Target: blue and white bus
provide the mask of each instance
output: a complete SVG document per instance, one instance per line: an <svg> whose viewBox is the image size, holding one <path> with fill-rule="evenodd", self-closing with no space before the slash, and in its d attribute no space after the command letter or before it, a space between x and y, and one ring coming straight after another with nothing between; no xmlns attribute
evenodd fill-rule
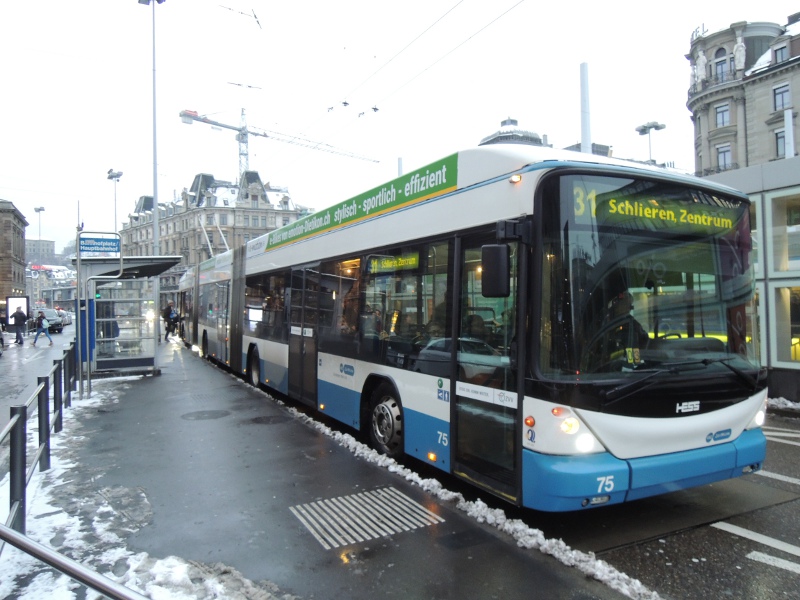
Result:
<svg viewBox="0 0 800 600"><path fill-rule="evenodd" d="M251 383L273 390L367 433L376 449L391 456L411 455L520 506L546 511L568 511L618 503L735 477L760 469L767 449L762 430L767 397L765 374L760 365L748 199L743 194L710 182L638 164L546 148L501 144L460 151L355 197L301 219L203 263L183 287L197 325L186 340Z"/></svg>

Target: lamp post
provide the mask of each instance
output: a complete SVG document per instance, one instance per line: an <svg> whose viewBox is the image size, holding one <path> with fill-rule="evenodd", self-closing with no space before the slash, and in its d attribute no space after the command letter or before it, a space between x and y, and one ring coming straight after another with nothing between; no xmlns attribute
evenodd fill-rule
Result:
<svg viewBox="0 0 800 600"><path fill-rule="evenodd" d="M37 207L33 209L37 214L38 212L39 230L39 234L38 238L41 242L41 212L42 212L46 211L44 207Z"/></svg>
<svg viewBox="0 0 800 600"><path fill-rule="evenodd" d="M110 168L107 173L107 179L114 181L114 227L113 231L117 232L118 223L117 220L117 184L119 180L123 174L121 171L117 172Z"/></svg>
<svg viewBox="0 0 800 600"><path fill-rule="evenodd" d="M641 135L648 135L649 156L649 160L648 162L652 163L652 155L651 138L650 133L652 129L659 130L665 129L666 125L653 121L644 124L636 127L636 131Z"/></svg>
<svg viewBox="0 0 800 600"><path fill-rule="evenodd" d="M152 5L152 55L153 73L152 96L153 130L153 250L153 256L160 255L159 242L159 218L157 184L157 129L156 96L156 39L155 16L155 4L148 0L138 0L139 4ZM160 311L160 275L155 275L154 280L154 312L156 316L154 323L156 342L160 344L160 332L158 315ZM154 367L157 367L157 354L154 358ZM156 0L156 4L161 4L166 0Z"/></svg>
<svg viewBox="0 0 800 600"><path fill-rule="evenodd" d="M148 0L138 0L138 4L152 5L152 51L153 73L152 98L153 112L153 255L157 255L160 253L159 242L160 235L159 228L159 219L157 185L157 134L156 101L156 40L155 17L155 4ZM161 4L166 0L156 0L156 4ZM156 288L156 302L158 302L158 288Z"/></svg>

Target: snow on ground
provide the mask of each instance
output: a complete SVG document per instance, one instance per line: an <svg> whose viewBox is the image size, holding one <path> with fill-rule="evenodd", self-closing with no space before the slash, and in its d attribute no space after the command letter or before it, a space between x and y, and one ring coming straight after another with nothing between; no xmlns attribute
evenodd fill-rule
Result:
<svg viewBox="0 0 800 600"><path fill-rule="evenodd" d="M772 398L768 399L768 407L772 408L791 409L800 411L800 403L790 401L786 399L781 397L782 398Z"/></svg>
<svg viewBox="0 0 800 600"><path fill-rule="evenodd" d="M297 600L294 596L284 594L271 582L252 582L234 569L220 563L209 565L172 556L159 559L144 553L133 553L125 547L126 536L136 530L136 521L129 518L129 514L146 514L150 509L146 497L138 490L105 490L94 499L80 498L80 489L75 489L71 474L78 466L71 459L70 447L81 440L81 412L119 402L116 392L138 377L97 380L91 398L73 399L73 406L66 415L63 432L51 438L51 470L33 475L27 497L27 535L31 539L56 550L139 593L155 600ZM295 417L332 439L358 457L400 475L442 501L451 503L476 521L493 526L512 537L520 547L544 553L623 594L636 600L658 600L658 594L590 553L574 550L560 540L547 539L542 532L517 519L509 519L501 509L492 509L480 500L468 501L460 494L446 489L436 479L424 479L414 472L359 442L350 435L335 431L290 407L284 407ZM0 598L71 600L77 597L78 584L10 545L6 545L0 557ZM780 398L768 400L770 407L800 409L800 404ZM7 474L0 483L0 499L9 498L9 479ZM123 497L134 505L124 508L128 516L120 517L116 500ZM6 502L0 502L0 522L5 522L8 510ZM29 436L38 435L33 420ZM89 592L88 599L101 598L99 594ZM72 498L72 504L64 505L64 498Z"/></svg>

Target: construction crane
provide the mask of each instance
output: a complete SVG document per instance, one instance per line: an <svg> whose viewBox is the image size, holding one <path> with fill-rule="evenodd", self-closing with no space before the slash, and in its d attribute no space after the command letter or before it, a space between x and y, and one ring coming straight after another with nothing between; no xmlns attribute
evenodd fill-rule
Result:
<svg viewBox="0 0 800 600"><path fill-rule="evenodd" d="M355 154L335 147L322 142L317 142L297 136L285 134L278 132L247 127L245 109L242 107L240 125L236 126L219 122L200 115L196 111L186 110L181 111L179 115L184 123L191 124L195 121L222 128L237 131L236 138L239 144L239 175L240 179L245 171L249 170L249 156L248 141L250 134L329 153L377 163L377 160Z"/></svg>

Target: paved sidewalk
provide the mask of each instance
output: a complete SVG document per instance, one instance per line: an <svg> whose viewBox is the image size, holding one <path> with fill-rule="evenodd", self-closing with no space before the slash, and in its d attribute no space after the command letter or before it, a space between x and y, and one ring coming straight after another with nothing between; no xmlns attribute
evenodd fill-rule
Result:
<svg viewBox="0 0 800 600"><path fill-rule="evenodd" d="M593 556L571 551L558 541L538 539L536 530L506 532L470 517L434 480L420 482L403 467L377 465L373 454L347 435L334 434L196 356L177 342L159 345L161 376L93 381L93 398L77 400L67 414L69 438L58 439L54 452L61 466L45 477L39 492L48 495L50 515L28 517L37 529L60 510L79 523L79 531L56 532L41 541L152 597L236 598L369 599L380 597L411 599L527 598L619 598L623 589L631 597L654 597L637 583L601 563L607 585L591 578L598 566ZM537 548L568 555L578 568L568 566Z"/></svg>

